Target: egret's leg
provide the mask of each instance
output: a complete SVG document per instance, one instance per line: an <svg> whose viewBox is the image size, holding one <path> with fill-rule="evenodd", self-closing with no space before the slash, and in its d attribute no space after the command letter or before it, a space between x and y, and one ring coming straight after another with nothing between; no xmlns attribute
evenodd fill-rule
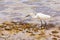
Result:
<svg viewBox="0 0 60 40"><path fill-rule="evenodd" d="M41 28L46 28L46 21L44 20L40 20L41 22Z"/></svg>
<svg viewBox="0 0 60 40"><path fill-rule="evenodd" d="M44 19L44 27L45 29L47 24L45 20Z"/></svg>

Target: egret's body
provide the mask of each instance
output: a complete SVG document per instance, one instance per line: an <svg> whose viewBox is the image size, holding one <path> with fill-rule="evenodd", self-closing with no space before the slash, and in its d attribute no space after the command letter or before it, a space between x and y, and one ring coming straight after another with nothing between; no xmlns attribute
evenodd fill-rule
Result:
<svg viewBox="0 0 60 40"><path fill-rule="evenodd" d="M33 13L29 14L33 17L31 18L40 19L41 23L41 28L46 27L47 23L46 20L48 20L52 17L50 15L46 15L42 13L37 13L35 16Z"/></svg>
<svg viewBox="0 0 60 40"><path fill-rule="evenodd" d="M38 18L42 20L50 19L52 17L50 15L46 15L41 13L38 13L35 15L32 13L31 12L32 18Z"/></svg>

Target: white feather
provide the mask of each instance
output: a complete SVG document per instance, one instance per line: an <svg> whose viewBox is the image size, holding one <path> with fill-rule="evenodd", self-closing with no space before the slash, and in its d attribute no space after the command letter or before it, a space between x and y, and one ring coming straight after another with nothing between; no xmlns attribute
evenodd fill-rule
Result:
<svg viewBox="0 0 60 40"><path fill-rule="evenodd" d="M48 15L41 13L37 13L35 16L32 12L31 14L33 19L34 18L44 19L48 19L52 17L49 15Z"/></svg>

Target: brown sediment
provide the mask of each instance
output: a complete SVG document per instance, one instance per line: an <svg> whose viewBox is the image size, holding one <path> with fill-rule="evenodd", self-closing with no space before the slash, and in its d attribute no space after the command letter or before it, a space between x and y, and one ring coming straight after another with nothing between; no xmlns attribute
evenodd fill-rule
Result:
<svg viewBox="0 0 60 40"><path fill-rule="evenodd" d="M47 40L47 37L49 39L48 37L54 36L54 37L52 37L53 40L58 40L55 38L54 37L60 38L60 36L59 35L60 35L60 32L58 31L59 29L57 29L55 27L51 29L50 27L48 28L49 31L47 31L47 29L42 26L42 28L40 27L37 28L37 24L33 24L32 23L30 24L30 23L23 23L23 22L8 22L8 21L5 22L4 23L0 24L0 35L4 36L5 35L8 34L8 35L14 35L19 33L24 33L27 37L32 37L33 36L34 37L34 40L36 39L36 40ZM4 33L4 32L7 32L7 33ZM57 33L58 35L56 35ZM50 31L50 30L52 30ZM46 32L48 32L46 33ZM53 33L51 34L51 33ZM51 26L51 25L50 25ZM50 29L49 29L50 28ZM56 29L56 30L55 29ZM59 33L59 34L58 33ZM22 36L21 37L22 37Z"/></svg>
<svg viewBox="0 0 60 40"><path fill-rule="evenodd" d="M52 33L58 33L58 31L54 30L56 31L52 31Z"/></svg>
<svg viewBox="0 0 60 40"><path fill-rule="evenodd" d="M57 38L52 38L52 40L57 40Z"/></svg>

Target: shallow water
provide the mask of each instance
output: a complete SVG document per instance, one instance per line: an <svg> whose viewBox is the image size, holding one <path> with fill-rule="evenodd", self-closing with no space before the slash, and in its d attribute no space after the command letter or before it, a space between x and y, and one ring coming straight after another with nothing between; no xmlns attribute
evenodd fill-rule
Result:
<svg viewBox="0 0 60 40"><path fill-rule="evenodd" d="M52 16L52 18L55 20L52 20L52 21L56 20L55 21L57 20L60 21L59 16L60 18L60 10L59 12L60 9L58 8L60 4L59 5L60 2L55 0L0 0L0 21L4 21L8 20L6 21L15 20L19 20L17 21L22 20L24 20L24 18L27 18L25 17L31 13L34 13L34 15L37 13L42 12L40 13L46 14ZM31 19L30 15L28 18L29 19ZM58 2L58 3L57 4L57 2ZM27 19L27 21L28 21L28 20Z"/></svg>

